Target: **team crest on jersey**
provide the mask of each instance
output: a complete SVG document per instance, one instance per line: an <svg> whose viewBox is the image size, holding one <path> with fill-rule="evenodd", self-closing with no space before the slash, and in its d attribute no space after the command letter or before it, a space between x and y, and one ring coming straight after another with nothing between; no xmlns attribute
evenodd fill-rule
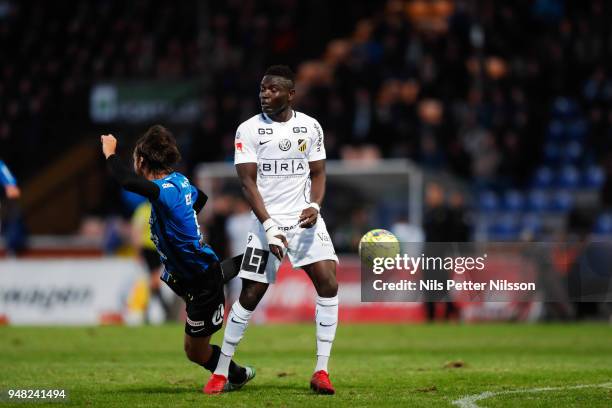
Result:
<svg viewBox="0 0 612 408"><path fill-rule="evenodd" d="M304 139L298 139L298 150L303 153L306 152L307 146L307 141Z"/></svg>
<svg viewBox="0 0 612 408"><path fill-rule="evenodd" d="M291 147L291 141L288 139L283 139L279 142L279 146L280 150L284 151L288 151Z"/></svg>

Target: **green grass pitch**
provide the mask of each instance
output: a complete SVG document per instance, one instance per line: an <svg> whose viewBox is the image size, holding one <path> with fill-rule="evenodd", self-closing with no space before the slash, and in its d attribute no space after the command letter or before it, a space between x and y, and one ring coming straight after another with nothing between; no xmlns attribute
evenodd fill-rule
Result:
<svg viewBox="0 0 612 408"><path fill-rule="evenodd" d="M69 390L68 402L46 403L37 402L36 406L170 407L188 406L277 407L359 407L363 406L418 407L451 406L456 399L485 392L506 392L476 401L480 407L520 406L525 407L612 407L612 385L598 386L612 381L612 326L601 324L540 325L517 324L495 325L339 325L330 365L331 377L337 390L336 396L319 396L311 393L308 386L314 363L314 324L250 326L238 351L237 361L256 366L258 376L241 391L214 397L203 395L200 390L210 374L185 359L182 349L183 326L62 328L0 327L0 390L36 388ZM11 406L23 407L24 403L7 402L5 398L0 404L0 408ZM219 343L222 335L218 332L213 341ZM543 386L553 390L532 391Z"/></svg>

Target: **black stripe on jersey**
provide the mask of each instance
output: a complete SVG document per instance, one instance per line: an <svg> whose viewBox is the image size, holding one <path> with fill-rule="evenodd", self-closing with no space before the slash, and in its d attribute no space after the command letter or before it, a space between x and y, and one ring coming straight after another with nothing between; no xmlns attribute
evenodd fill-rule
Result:
<svg viewBox="0 0 612 408"><path fill-rule="evenodd" d="M174 278L181 284L193 285L197 283L196 279L201 272L198 267L200 265L190 263L183 260L177 248L173 246L171 242L168 238L166 226L164 222L166 217L160 217L160 213L164 210L158 205L151 203L156 206L159 210L156 216L159 227L159 230L165 245L164 252L171 266L175 266L180 270L172 270L171 273ZM193 255L196 257L203 256L206 263L210 266L214 261L214 259L207 259L206 254L199 253L194 251ZM197 289L199 288L191 287L189 289ZM203 268L205 273L208 268Z"/></svg>
<svg viewBox="0 0 612 408"><path fill-rule="evenodd" d="M156 220L158 224L159 231L164 244L163 252L172 266L177 266L181 271L172 271L174 274L174 278L178 279L183 278L189 281L192 276L184 276L187 275L192 275L190 269L183 264L182 260L168 238L165 223L165 217L160 216L164 209L155 203L151 203L157 208L156 215Z"/></svg>

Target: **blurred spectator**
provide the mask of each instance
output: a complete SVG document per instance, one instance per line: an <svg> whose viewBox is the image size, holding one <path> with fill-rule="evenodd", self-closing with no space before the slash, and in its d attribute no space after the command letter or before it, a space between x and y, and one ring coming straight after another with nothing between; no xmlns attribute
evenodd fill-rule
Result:
<svg viewBox="0 0 612 408"><path fill-rule="evenodd" d="M392 224L390 231L397 237L401 244L401 249L402 253L405 253L412 257L420 257L422 253L425 236L423 229L418 225L409 222L408 218L402 217Z"/></svg>
<svg viewBox="0 0 612 408"><path fill-rule="evenodd" d="M451 192L448 200L449 206L450 218L449 216L450 226L447 233L449 240L454 242L465 243L470 241L471 234L470 227L471 223L468 219L468 214L465 207L465 199L462 193L456 191Z"/></svg>
<svg viewBox="0 0 612 408"><path fill-rule="evenodd" d="M5 214L5 216L0 218L0 230L4 236L7 249L10 254L15 255L20 253L26 248L27 242L27 229L23 220L21 211L17 202L21 195L21 191L18 186L15 178L4 162L0 159L0 184L3 188L3 193L8 200L5 206L0 206L0 215Z"/></svg>
<svg viewBox="0 0 612 408"><path fill-rule="evenodd" d="M4 193L9 200L14 200L18 199L21 195L21 191L17 185L17 181L9 169L4 162L0 159L0 183L4 189Z"/></svg>
<svg viewBox="0 0 612 408"><path fill-rule="evenodd" d="M465 242L461 240L463 231L460 227L461 217L457 221L458 215L447 206L444 190L441 185L435 182L431 182L426 186L425 197L426 209L424 227L426 241L425 246L425 257L445 257L450 249L438 243ZM456 317L456 309L447 290L432 290L423 292L425 299L424 304L427 322L435 321L437 313L436 309L442 309L440 312L445 320ZM423 278L445 282L449 277L448 273L444 268L424 270ZM459 206L454 211L461 211ZM455 205L461 204L458 200Z"/></svg>
<svg viewBox="0 0 612 408"><path fill-rule="evenodd" d="M231 244L229 240L227 226L228 219L231 215L233 198L229 195L223 194L212 196L212 201L208 210L210 216L207 220L206 226L208 233L204 240L214 249L216 254L222 259L228 258L232 249Z"/></svg>
<svg viewBox="0 0 612 408"><path fill-rule="evenodd" d="M250 206L243 196L241 195L234 198L232 213L228 216L226 224L226 235L229 239L229 256L232 257L242 254L246 247L251 225L253 219ZM226 286L226 303L230 306L237 298L241 289L241 279L232 279Z"/></svg>
<svg viewBox="0 0 612 408"><path fill-rule="evenodd" d="M4 189L5 196L9 199L17 199L21 196L21 191L17 185L17 181L9 169L4 162L5 161L0 160L0 183Z"/></svg>
<svg viewBox="0 0 612 408"><path fill-rule="evenodd" d="M150 298L158 302L163 310L162 322L166 320L170 313L170 307L168 303L162 295L160 287L161 280L160 280L162 264L155 245L151 239L151 232L149 222L151 214L151 203L147 200L140 204L134 211L132 217L132 244L142 262L146 267L149 277L149 282ZM149 322L151 301L148 303L146 317L146 321Z"/></svg>
<svg viewBox="0 0 612 408"><path fill-rule="evenodd" d="M339 0L334 2L281 0L206 2L191 0L170 3L159 0L84 2L77 7L71 1L59 0L51 7L43 0L3 2L0 24L0 47L4 63L0 69L0 152L11 159L22 181L38 175L49 160L97 131L87 112L91 86L106 81L198 81L200 120L175 131L189 152L185 157L189 171L202 161L230 160L233 152L233 135L238 123L259 111L255 84L268 64L282 62L293 66L298 73L297 108L320 119L326 135L328 157L347 159L411 158L428 169L452 172L483 189L525 188L535 170L542 164L548 122L555 119L551 106L560 97L576 107L560 113L568 128L578 112L586 113L583 126L588 140L580 165L601 165L612 148L610 133L612 118L612 79L607 61L612 50L600 39L608 37L609 3L597 0L585 4L557 0L519 1L501 4L492 0L385 1ZM604 190L604 203L610 197L608 185Z"/></svg>
<svg viewBox="0 0 612 408"><path fill-rule="evenodd" d="M358 250L360 240L371 228L368 213L365 208L357 208L351 211L349 222L338 227L333 238L335 247L338 252L347 252L356 253Z"/></svg>

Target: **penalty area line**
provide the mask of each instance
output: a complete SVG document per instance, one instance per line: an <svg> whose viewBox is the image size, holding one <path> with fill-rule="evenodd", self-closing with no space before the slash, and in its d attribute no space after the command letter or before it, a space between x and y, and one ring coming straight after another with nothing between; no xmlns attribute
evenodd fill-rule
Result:
<svg viewBox="0 0 612 408"><path fill-rule="evenodd" d="M568 390L588 388L612 388L612 382L596 384L585 384L572 386L554 387L547 387L524 389L501 391L493 392L495 391L487 391L479 394L469 395L459 399L452 401L452 404L462 408L481 408L476 403L476 402L496 396L511 394L532 393L554 391Z"/></svg>

